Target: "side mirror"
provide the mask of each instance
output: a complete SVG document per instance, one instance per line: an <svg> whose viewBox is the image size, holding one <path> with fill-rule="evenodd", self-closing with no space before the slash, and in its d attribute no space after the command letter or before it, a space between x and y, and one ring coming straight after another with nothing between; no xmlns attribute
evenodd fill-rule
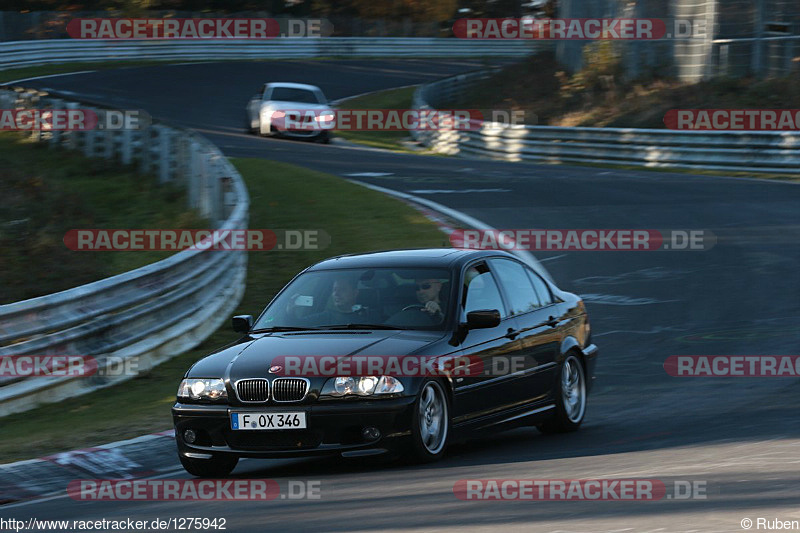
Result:
<svg viewBox="0 0 800 533"><path fill-rule="evenodd" d="M500 314L498 310L494 309L492 310L478 310L467 313L467 321L466 325L468 329L479 329L492 328L497 326L500 324L501 320Z"/></svg>
<svg viewBox="0 0 800 533"><path fill-rule="evenodd" d="M235 332L244 333L249 332L252 328L253 323L253 319L252 315L240 315L232 317L231 322L232 327Z"/></svg>

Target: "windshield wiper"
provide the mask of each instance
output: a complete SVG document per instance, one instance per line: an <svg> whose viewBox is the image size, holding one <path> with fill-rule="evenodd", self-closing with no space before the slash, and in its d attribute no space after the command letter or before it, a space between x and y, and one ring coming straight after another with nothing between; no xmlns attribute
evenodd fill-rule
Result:
<svg viewBox="0 0 800 533"><path fill-rule="evenodd" d="M362 329L367 330L371 329L378 330L399 330L403 328L382 324L354 323L349 323L347 324L329 325L316 327L316 329L328 329L332 330L347 329L357 330Z"/></svg>
<svg viewBox="0 0 800 533"><path fill-rule="evenodd" d="M321 329L316 327L305 327L283 326L275 326L277 327L263 328L255 329L250 331L250 333L261 333L282 332L303 331L312 330L316 330Z"/></svg>

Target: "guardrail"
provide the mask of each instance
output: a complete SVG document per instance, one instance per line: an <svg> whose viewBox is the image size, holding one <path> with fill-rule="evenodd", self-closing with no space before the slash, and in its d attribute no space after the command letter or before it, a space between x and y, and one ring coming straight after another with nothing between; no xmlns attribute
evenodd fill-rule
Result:
<svg viewBox="0 0 800 533"><path fill-rule="evenodd" d="M183 61L242 60L341 57L350 58L395 57L441 58L524 57L530 54L538 44L534 42L502 40L486 41L440 38L398 38L325 37L321 38L278 38L264 41L244 40L204 41L172 40L91 41L62 39L38 41L21 41L0 43L0 70L5 69L54 63L130 60L178 60Z"/></svg>
<svg viewBox="0 0 800 533"><path fill-rule="evenodd" d="M159 262L119 275L57 293L0 306L0 355L70 355L93 356L101 370L111 361L135 359L139 373L195 346L216 330L234 309L243 295L246 273L246 251L185 250ZM190 205L220 229L239 229L248 227L249 197L240 175L216 147L196 134L160 123L155 123L138 130L104 130L41 132L33 134L37 140L83 152L88 156L112 158L127 164L138 164L142 171L155 171L162 182L170 181L186 185ZM86 393L134 377L130 375L102 376L98 374L90 377L53 377L7 378L0 382L0 416ZM108 109L33 90L0 87L0 108L91 109L101 118Z"/></svg>
<svg viewBox="0 0 800 533"><path fill-rule="evenodd" d="M468 155L515 161L527 160L554 163L597 163L652 167L780 173L796 174L800 165L800 134L793 132L731 131L678 131L663 129L607 128L503 125L484 121L471 130L432 131L413 132L415 139L439 152L454 155ZM421 86L415 91L413 105L417 109L445 108L452 107L452 100L461 96L475 83L491 75L490 70L455 76Z"/></svg>

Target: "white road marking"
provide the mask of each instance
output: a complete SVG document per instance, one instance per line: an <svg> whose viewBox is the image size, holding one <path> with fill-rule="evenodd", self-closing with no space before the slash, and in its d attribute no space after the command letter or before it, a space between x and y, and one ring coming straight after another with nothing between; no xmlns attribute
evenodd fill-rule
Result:
<svg viewBox="0 0 800 533"><path fill-rule="evenodd" d="M632 298L627 296L619 295L589 294L581 294L580 296L584 301L596 304L616 305L627 306L646 305L660 303L677 302L681 300L659 300L651 298Z"/></svg>
<svg viewBox="0 0 800 533"><path fill-rule="evenodd" d="M12 84L19 83L24 81L28 81L48 78L74 75L90 73L97 72L92 70L85 71L81 71L65 73L39 76L26 78L5 82L0 82L0 84Z"/></svg>
<svg viewBox="0 0 800 533"><path fill-rule="evenodd" d="M480 193L497 192L501 193L508 192L512 192L511 190L499 188L488 188L484 189L465 189L461 190L447 189L418 189L409 191L410 193L419 194L461 194Z"/></svg>
<svg viewBox="0 0 800 533"><path fill-rule="evenodd" d="M66 488L64 490L52 493L41 498L36 498L16 503L3 505L0 509L6 509L24 506L41 503L54 500L68 498L69 496ZM178 474L185 473L185 471L182 467L177 469L160 474L156 476L152 476L138 479L160 479Z"/></svg>
<svg viewBox="0 0 800 533"><path fill-rule="evenodd" d="M397 87L392 87L392 88L376 90L358 94L341 98L330 102L333 105L338 105L346 101L364 96L375 94L381 92L393 90L397 90L406 88L419 86L421 84L413 84Z"/></svg>
<svg viewBox="0 0 800 533"><path fill-rule="evenodd" d="M343 174L343 176L354 177L382 177L395 175L393 173L373 172L362 172L360 173L353 173Z"/></svg>
<svg viewBox="0 0 800 533"><path fill-rule="evenodd" d="M569 254L563 254L559 255L542 259L539 259L540 262L545 262L554 260L569 256L567 255Z"/></svg>
<svg viewBox="0 0 800 533"><path fill-rule="evenodd" d="M665 327L657 326L652 328L648 331L626 330L616 330L608 331L600 333L593 333L593 337L599 337L612 334L656 334L668 332L681 332L685 331L684 329L672 327Z"/></svg>
<svg viewBox="0 0 800 533"><path fill-rule="evenodd" d="M495 228L467 214L430 200L406 193L356 180L348 180L351 182L382 193L416 203L429 208L470 227L485 230L494 230ZM532 268L538 273L549 280L553 281L551 274L544 268L532 253L526 250L510 250L510 252L518 257Z"/></svg>

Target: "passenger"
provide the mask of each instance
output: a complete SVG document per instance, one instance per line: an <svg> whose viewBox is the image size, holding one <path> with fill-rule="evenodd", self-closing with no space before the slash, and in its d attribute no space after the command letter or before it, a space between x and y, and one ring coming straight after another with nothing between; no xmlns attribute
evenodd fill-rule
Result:
<svg viewBox="0 0 800 533"><path fill-rule="evenodd" d="M360 292L357 287L357 280L351 276L343 276L334 281L331 294L332 308L306 317L302 320L306 324L312 326L344 325L354 323L374 323L376 319L373 312L361 305L356 303Z"/></svg>

